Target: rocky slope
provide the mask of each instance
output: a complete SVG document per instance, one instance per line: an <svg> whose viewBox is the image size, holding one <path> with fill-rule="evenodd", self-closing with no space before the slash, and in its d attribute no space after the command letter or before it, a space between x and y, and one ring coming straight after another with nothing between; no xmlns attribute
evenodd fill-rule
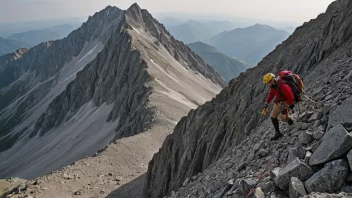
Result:
<svg viewBox="0 0 352 198"><path fill-rule="evenodd" d="M227 56L218 51L215 47L209 45L201 42L194 42L196 43L191 43L186 46L188 46L210 65L215 69L215 71L227 81L229 81L234 78L238 76L241 72L243 72L251 66L238 60Z"/></svg>
<svg viewBox="0 0 352 198"><path fill-rule="evenodd" d="M149 161L152 155L160 146L163 139L178 120L190 110L205 102L215 96L226 83L223 79L197 55L192 52L189 48L173 38L146 10L142 10L135 4L126 11L122 11L116 8L109 7L97 14L112 20L104 25L105 29L94 28L100 36L92 35L104 43L96 44L87 54L91 61L76 71L62 69L84 62L86 56L75 58L73 62L60 69L54 68L43 74L37 70L39 76L48 78L45 82L35 87L25 100L20 99L21 105L11 104L5 107L0 116L8 116L12 105L20 110L32 103L27 100L38 100L37 104L31 109L33 114L23 118L11 128L7 129L8 135L4 138L10 138L14 136L18 139L12 147L8 146L0 155L0 177L17 176L28 178L32 178L46 174L58 169L86 156L92 155L116 139L133 136L145 132L149 132L150 136L160 138L146 138L146 143L142 142L141 136L131 137L139 140L139 144L127 144L132 147L145 146L146 151L140 151L130 154L138 156L142 163ZM128 171L135 171L135 167L131 165L132 156L126 163ZM103 50L94 57L88 54L93 54L98 47ZM43 47L53 48L55 42ZM91 20L95 21L100 19L93 16L86 24ZM58 75L50 77L55 71L60 71ZM19 61L29 56L30 50ZM61 74L66 73L66 79L61 78ZM9 121L4 121L4 126L8 126ZM121 160L118 155L114 162ZM52 88L60 85L60 90ZM61 90L63 83L68 84ZM82 31L84 25L76 31ZM6 144L11 140L4 139Z"/></svg>
<svg viewBox="0 0 352 198"><path fill-rule="evenodd" d="M287 197L288 189L288 178L295 177L305 183L305 188L309 191L321 191L310 187L322 178L332 182L323 187L323 192L334 192L339 190L342 185L348 185L344 178L350 171L344 157L350 149L349 136L348 132L351 132L351 92L352 37L351 14L352 2L347 0L334 1L324 13L300 27L285 41L259 63L257 67L248 70L235 79L213 100L190 112L187 117L182 118L175 128L174 133L168 136L159 152L155 155L149 165L144 192L144 197L162 197L166 196L181 197L244 197L254 182L269 163L271 169L275 167L284 167L294 155L306 162L295 161L281 172L274 183L265 173L265 179L259 185L264 194L274 191L271 197ZM261 117L262 104L267 96L268 89L262 82L261 76L268 72L276 73L282 69L289 69L302 76L306 85L306 92L317 104L307 99L301 106L299 119L295 125L284 130L285 125L281 124L285 136L277 141L269 141L270 135L274 132L269 119ZM330 167L340 167L338 172L329 172ZM305 166L307 171L292 171ZM337 129L340 135L330 135ZM321 155L329 149L329 155ZM252 178L251 181L237 179ZM286 172L295 173L289 176ZM331 183L339 184L331 187ZM239 186L235 181L241 181ZM279 181L284 181L282 187ZM315 162L314 158L320 159Z"/></svg>
<svg viewBox="0 0 352 198"><path fill-rule="evenodd" d="M241 60L252 65L256 65L264 57L273 50L274 50L277 45L288 38L289 34L285 31L279 30L269 26L260 24L258 24L245 28L237 28L231 31L221 33L203 41L217 48L221 52L230 57L233 57L239 60Z"/></svg>

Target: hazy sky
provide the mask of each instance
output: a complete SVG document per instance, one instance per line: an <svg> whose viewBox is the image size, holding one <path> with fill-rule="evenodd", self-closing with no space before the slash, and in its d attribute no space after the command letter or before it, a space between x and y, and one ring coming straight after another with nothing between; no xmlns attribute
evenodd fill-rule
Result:
<svg viewBox="0 0 352 198"><path fill-rule="evenodd" d="M26 21L31 20L38 20L58 18L69 17L79 17L91 15L109 5L113 5L125 10L132 4L136 2L143 8L151 12L202 12L228 14L243 17L259 18L265 20L304 22L316 17L320 13L324 12L332 0L0 0L0 22Z"/></svg>

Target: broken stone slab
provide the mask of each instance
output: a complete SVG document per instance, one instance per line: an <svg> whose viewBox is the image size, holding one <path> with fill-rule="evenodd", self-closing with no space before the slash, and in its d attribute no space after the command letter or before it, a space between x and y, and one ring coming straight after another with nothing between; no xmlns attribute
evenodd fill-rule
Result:
<svg viewBox="0 0 352 198"><path fill-rule="evenodd" d="M289 190L289 198L298 198L307 195L303 182L298 179L299 178L293 177L290 179Z"/></svg>
<svg viewBox="0 0 352 198"><path fill-rule="evenodd" d="M347 155L347 157L350 169L352 170L352 150L350 150Z"/></svg>
<svg viewBox="0 0 352 198"><path fill-rule="evenodd" d="M305 152L303 148L301 147L295 147L293 148L289 148L288 156L287 161L286 163L288 164L296 159L296 158L303 159L305 155Z"/></svg>
<svg viewBox="0 0 352 198"><path fill-rule="evenodd" d="M342 102L342 104L337 106L336 109L331 112L330 111L328 124L329 128L331 125L332 127L337 125L341 123L346 123L351 122L352 118L352 96Z"/></svg>
<svg viewBox="0 0 352 198"><path fill-rule="evenodd" d="M255 190L254 195L253 193L253 198L264 198L264 194L263 190L259 187L258 186Z"/></svg>
<svg viewBox="0 0 352 198"><path fill-rule="evenodd" d="M312 114L308 120L308 122L314 122L312 121L320 120L323 116L324 114L321 112L315 112L313 115Z"/></svg>
<svg viewBox="0 0 352 198"><path fill-rule="evenodd" d="M324 99L324 101L330 100L331 99L335 97L333 94L329 94L331 95L327 95Z"/></svg>
<svg viewBox="0 0 352 198"><path fill-rule="evenodd" d="M316 128L320 126L322 121L320 120L316 120L313 125L314 128Z"/></svg>
<svg viewBox="0 0 352 198"><path fill-rule="evenodd" d="M304 144L308 144L313 141L313 137L311 133L307 131L302 132L298 137L299 139L299 143Z"/></svg>
<svg viewBox="0 0 352 198"><path fill-rule="evenodd" d="M250 179L241 179L239 183L239 187L238 187L243 195L247 195L251 189L256 183L256 180Z"/></svg>
<svg viewBox="0 0 352 198"><path fill-rule="evenodd" d="M351 150L352 146L352 137L345 129L341 124L338 124L327 132L326 133L323 138L321 143L317 149L314 152L311 157L309 161L309 165L316 165L324 163L340 157L344 155L349 151Z"/></svg>
<svg viewBox="0 0 352 198"><path fill-rule="evenodd" d="M297 120L297 122L308 122L308 119L312 116L314 112L310 111L306 112L304 112Z"/></svg>
<svg viewBox="0 0 352 198"><path fill-rule="evenodd" d="M346 161L342 159L334 161L325 164L324 168L319 171L316 173L310 178L305 182L305 186L308 193L315 192L320 192L333 193L340 189L344 183L349 171L348 165Z"/></svg>
<svg viewBox="0 0 352 198"><path fill-rule="evenodd" d="M317 132L316 130L313 134L313 138L317 140L321 139L323 137L324 133L323 131L319 130Z"/></svg>
<svg viewBox="0 0 352 198"><path fill-rule="evenodd" d="M288 190L289 186L290 178L292 177L296 177L302 181L304 181L313 175L314 172L313 171L309 166L298 159L296 159L289 164L280 171L278 176L274 179L275 184L280 188L283 190Z"/></svg>
<svg viewBox="0 0 352 198"><path fill-rule="evenodd" d="M311 125L311 123L303 123L301 127L301 130L307 130Z"/></svg>
<svg viewBox="0 0 352 198"><path fill-rule="evenodd" d="M276 178L278 176L281 169L280 167L277 167L273 169L270 171L270 174L271 178Z"/></svg>

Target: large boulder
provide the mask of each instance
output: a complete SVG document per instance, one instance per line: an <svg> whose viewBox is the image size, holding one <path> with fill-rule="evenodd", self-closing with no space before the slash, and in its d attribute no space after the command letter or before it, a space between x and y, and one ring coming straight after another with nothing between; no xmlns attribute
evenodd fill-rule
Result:
<svg viewBox="0 0 352 198"><path fill-rule="evenodd" d="M352 149L347 155L348 162L350 167L350 170L352 170Z"/></svg>
<svg viewBox="0 0 352 198"><path fill-rule="evenodd" d="M346 161L342 159L325 164L324 168L319 171L316 173L310 178L305 182L305 186L308 192L308 193L315 192L320 192L333 193L335 192L342 187L343 183L344 183L349 171L348 165Z"/></svg>
<svg viewBox="0 0 352 198"><path fill-rule="evenodd" d="M352 147L352 137L345 129L341 124L338 124L327 132L324 136L322 142L312 155L309 161L309 165L316 165L324 163L340 157L346 154Z"/></svg>
<svg viewBox="0 0 352 198"><path fill-rule="evenodd" d="M289 188L289 198L298 198L306 195L307 194L303 183L298 178L294 177L292 177L290 181Z"/></svg>
<svg viewBox="0 0 352 198"><path fill-rule="evenodd" d="M338 106L337 107L332 113L330 111L329 120L329 126L335 126L339 124L340 123L348 123L352 122L352 96L342 102L342 104Z"/></svg>
<svg viewBox="0 0 352 198"><path fill-rule="evenodd" d="M309 166L298 159L296 159L290 163L280 171L278 176L274 179L275 184L280 188L284 190L288 190L291 177L295 177L301 180L302 181L304 181L313 175L314 172L312 170Z"/></svg>

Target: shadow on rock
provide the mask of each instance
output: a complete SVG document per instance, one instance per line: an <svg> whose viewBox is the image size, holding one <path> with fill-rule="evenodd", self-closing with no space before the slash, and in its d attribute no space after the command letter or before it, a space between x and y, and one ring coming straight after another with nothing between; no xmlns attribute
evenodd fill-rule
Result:
<svg viewBox="0 0 352 198"><path fill-rule="evenodd" d="M145 174L142 175L128 183L123 185L117 189L113 191L108 195L107 194L106 198L140 198L142 197L143 189L145 178Z"/></svg>

